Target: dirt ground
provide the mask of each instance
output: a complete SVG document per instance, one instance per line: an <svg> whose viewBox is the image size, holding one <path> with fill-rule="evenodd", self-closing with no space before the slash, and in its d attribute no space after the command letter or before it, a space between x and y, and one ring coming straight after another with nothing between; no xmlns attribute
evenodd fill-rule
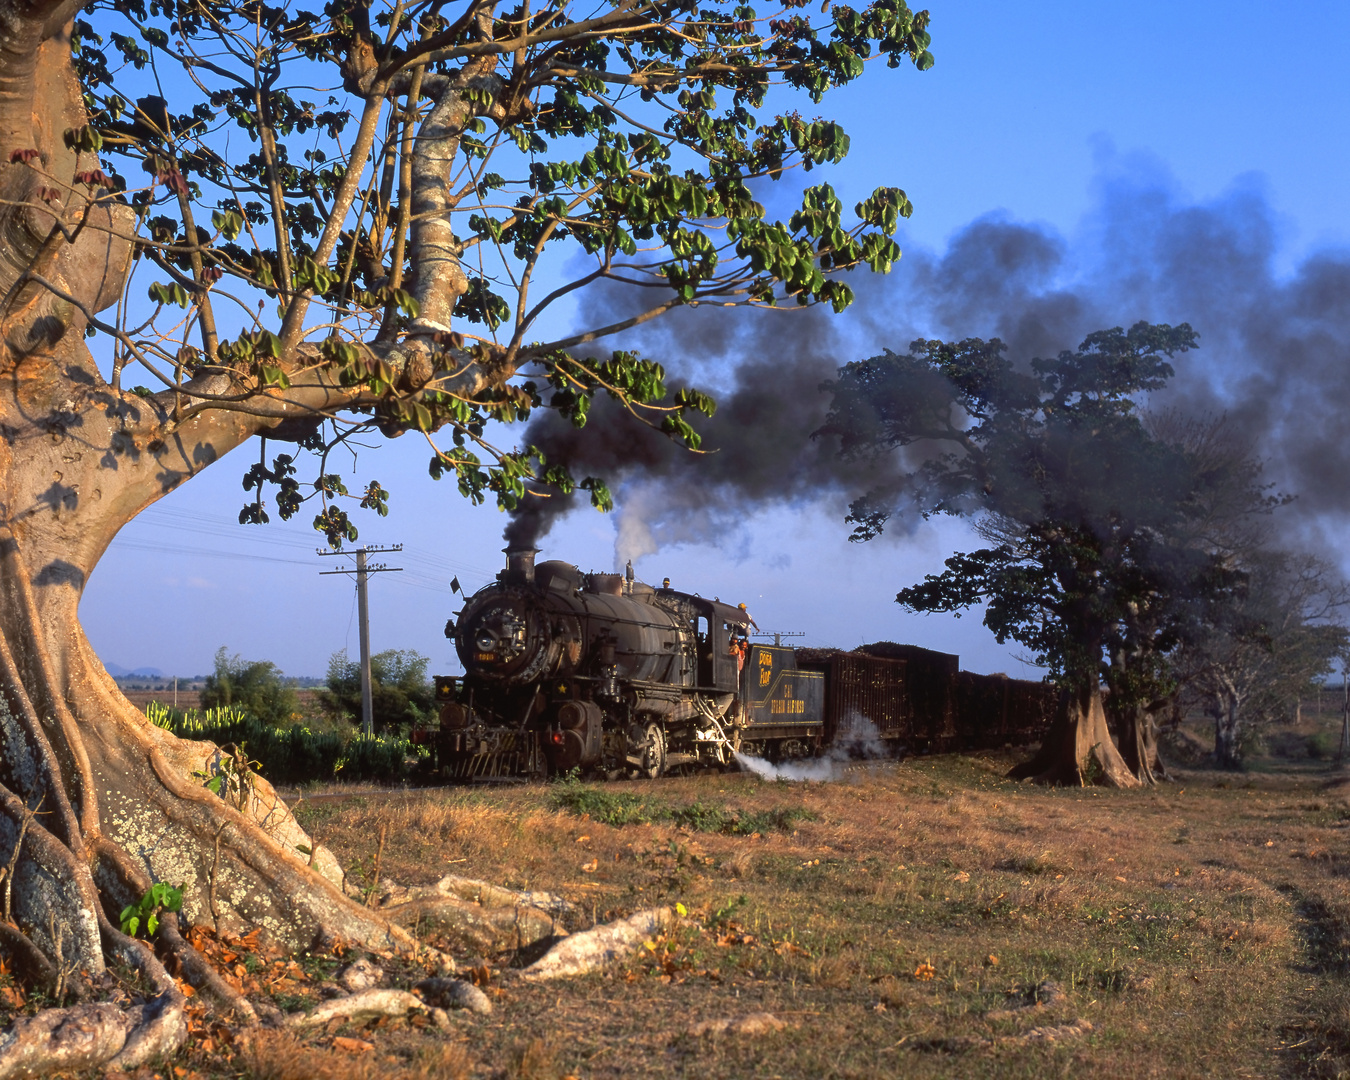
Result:
<svg viewBox="0 0 1350 1080"><path fill-rule="evenodd" d="M259 1077L503 1078L728 1077L1346 1076L1350 1064L1350 779L1330 767L1230 775L1195 770L1150 791L1045 790L1002 780L1013 758L988 754L853 767L830 783L776 784L738 773L601 785L535 785L303 799L297 813L361 885L383 883L429 884L450 872L516 887L553 890L573 901L572 931L660 904L683 906L677 927L604 973L532 986L513 977L520 955L460 956L496 1006L490 1017L454 1012L449 1034L416 1019L322 1029L301 1040L269 1035L242 1049L232 1031L201 1021L193 1047L145 1077ZM207 942L247 989L293 1011L313 1002L346 956L280 956L254 941ZM693 1034L699 1022L740 1018L765 1011L785 1026L756 1034ZM396 986L424 976L377 957Z"/></svg>

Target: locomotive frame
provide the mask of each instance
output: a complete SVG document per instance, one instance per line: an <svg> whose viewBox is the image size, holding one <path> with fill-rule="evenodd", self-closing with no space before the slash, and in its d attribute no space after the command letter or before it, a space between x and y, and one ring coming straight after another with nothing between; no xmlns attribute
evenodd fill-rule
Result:
<svg viewBox="0 0 1350 1080"><path fill-rule="evenodd" d="M447 627L467 674L461 678L438 676L435 681L441 724L433 743L435 770L450 778L557 774L575 770L604 774L655 777L678 765L727 765L741 747L770 755L815 752L823 738L823 672L798 670L793 649L749 643L749 611L662 585L659 589L619 574L585 573L560 560L535 564L536 549L512 548L497 581L474 594Z"/></svg>

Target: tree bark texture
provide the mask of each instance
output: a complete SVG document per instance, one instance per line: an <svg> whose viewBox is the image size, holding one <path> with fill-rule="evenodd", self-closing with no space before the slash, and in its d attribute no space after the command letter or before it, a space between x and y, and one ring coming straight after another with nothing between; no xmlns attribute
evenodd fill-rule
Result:
<svg viewBox="0 0 1350 1080"><path fill-rule="evenodd" d="M1242 765L1241 738L1241 700L1235 692L1213 695L1210 711L1215 723L1215 740L1214 759L1217 766L1227 769L1240 769Z"/></svg>
<svg viewBox="0 0 1350 1080"><path fill-rule="evenodd" d="M1156 713L1153 707L1141 703L1122 710L1117 714L1116 725L1119 735L1119 750L1126 765L1142 784L1149 785L1170 779L1159 754L1157 736Z"/></svg>
<svg viewBox="0 0 1350 1080"><path fill-rule="evenodd" d="M1051 728L1038 753L1009 772L1010 778L1030 780L1037 783L1075 786L1098 785L1117 787L1138 787L1140 782L1122 757L1112 738L1107 724L1100 685L1094 679L1079 689L1063 689Z"/></svg>
<svg viewBox="0 0 1350 1080"><path fill-rule="evenodd" d="M176 917L166 916L154 950L118 930L118 914L158 881L183 886L183 919L238 931L259 925L274 939L300 949L334 936L375 949L413 949L408 933L342 894L340 867L322 848L312 860L299 849L310 840L269 786L259 778L233 803L202 786L219 765L220 751L209 743L182 741L151 725L121 694L93 652L78 622L78 603L89 576L122 524L260 430L296 414L295 401L324 404L336 393L318 380L249 414L223 411L182 412L193 400L170 392L146 399L112 390L83 342L88 316L117 300L131 260L129 208L96 198L71 178L99 162L66 147L63 134L86 120L70 61L67 19L77 5L0 6L0 376L0 871L0 945L49 988L78 999L112 957L139 970L156 995L132 1013L90 1003L19 1022L0 1037L0 1077L104 1064L132 1065L172 1050L184 1039L183 998L162 962L172 954L183 976L224 1007L252 1013L178 934ZM127 612L128 634L143 612Z"/></svg>

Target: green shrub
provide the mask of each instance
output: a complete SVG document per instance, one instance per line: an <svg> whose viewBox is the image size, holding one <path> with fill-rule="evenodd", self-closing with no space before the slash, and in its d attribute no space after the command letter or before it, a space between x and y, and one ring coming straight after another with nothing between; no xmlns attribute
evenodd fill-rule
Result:
<svg viewBox="0 0 1350 1080"><path fill-rule="evenodd" d="M341 779L398 781L408 775L407 759L425 754L423 748L413 746L408 740L389 736L369 738L332 732L316 732L303 725L278 726L266 723L240 709L227 707L204 710L172 710L155 701L147 706L146 713L151 722L181 737L239 746L250 760L258 761L258 772L272 784L294 784Z"/></svg>
<svg viewBox="0 0 1350 1080"><path fill-rule="evenodd" d="M747 812L742 814L728 831L741 835L748 835L754 833L766 834L774 831L789 832L794 830L798 822L818 820L818 815L808 809L797 807L786 807Z"/></svg>
<svg viewBox="0 0 1350 1080"><path fill-rule="evenodd" d="M810 810L793 807L738 812L725 807L696 801L685 806L672 806L664 802L629 793L587 786L571 778L554 784L551 800L554 807L615 828L635 824L669 823L698 832L744 835L792 830L797 822L817 818Z"/></svg>
<svg viewBox="0 0 1350 1080"><path fill-rule="evenodd" d="M428 659L414 650L385 650L371 657L372 722L376 732L404 731L435 716L434 688L427 676ZM330 658L325 687L316 694L325 709L332 715L360 723L362 710L360 665L342 650Z"/></svg>
<svg viewBox="0 0 1350 1080"><path fill-rule="evenodd" d="M669 809L633 794L594 788L570 781L562 781L555 785L552 797L553 807L614 827L632 824L646 824L665 819Z"/></svg>
<svg viewBox="0 0 1350 1080"><path fill-rule="evenodd" d="M286 684L280 669L271 661L244 661L238 653L231 657L222 645L215 655L214 673L206 678L201 694L201 703L204 708L233 707L243 709L262 721L280 726L287 724L298 714L298 697L294 688Z"/></svg>
<svg viewBox="0 0 1350 1080"><path fill-rule="evenodd" d="M1315 760L1327 760L1335 757L1339 749L1340 739L1340 732L1323 730L1315 733L1307 737L1305 744L1307 756Z"/></svg>
<svg viewBox="0 0 1350 1080"><path fill-rule="evenodd" d="M340 778L347 780L397 780L406 774L408 756L417 756L425 752L421 747L416 747L407 739L385 735L366 736L358 735L347 742L341 759L336 766Z"/></svg>

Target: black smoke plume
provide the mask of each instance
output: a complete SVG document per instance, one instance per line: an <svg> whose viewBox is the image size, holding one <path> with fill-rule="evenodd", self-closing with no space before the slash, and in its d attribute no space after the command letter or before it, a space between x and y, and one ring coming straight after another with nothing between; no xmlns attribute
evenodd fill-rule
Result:
<svg viewBox="0 0 1350 1080"><path fill-rule="evenodd" d="M600 475L617 489L619 562L655 551L658 545L736 535L740 523L765 506L844 495L862 476L873 481L895 468L889 461L870 465L842 462L831 443L809 437L825 418L829 399L820 389L842 362L827 316L814 310L759 313L767 326L743 319L712 321L696 310L673 317L662 334L641 335L641 351L660 358L693 349L700 355L678 365L695 378L684 380L714 391L719 404L714 418L697 420L704 450L692 453L604 396L597 399L585 428L577 429L550 413L531 421L521 441L539 446L550 462L566 462L575 475ZM545 493L527 498L504 533L509 543L534 545L559 517L578 505L579 497ZM612 313L621 297L605 296L605 309Z"/></svg>
<svg viewBox="0 0 1350 1080"><path fill-rule="evenodd" d="M821 387L841 364L890 348L903 353L915 337L1001 337L1017 362L1075 347L1091 331L1139 321L1190 323L1200 332L1201 349L1178 360L1178 375L1156 403L1199 414L1225 413L1267 463L1267 478L1296 497L1289 529L1317 533L1336 527L1350 510L1350 251L1316 250L1288 269L1281 268L1282 233L1260 185L1245 179L1207 203L1188 199L1156 165L1141 158L1108 163L1095 183L1095 205L1071 240L1049 228L990 214L961 229L941 256L912 248L888 277L851 276L859 300L848 313L690 310L615 343L661 359L677 375L716 393L718 414L702 426L707 454L691 454L603 402L585 429L575 430L547 415L534 420L523 437L581 474L603 475L616 490L620 560L683 541L736 541L747 518L769 505L827 501L839 507L868 488L900 483L900 462L843 463L829 443L809 438L829 407ZM537 540L575 500L531 498L507 531L510 539ZM624 295L596 290L586 300L583 318L624 305Z"/></svg>

